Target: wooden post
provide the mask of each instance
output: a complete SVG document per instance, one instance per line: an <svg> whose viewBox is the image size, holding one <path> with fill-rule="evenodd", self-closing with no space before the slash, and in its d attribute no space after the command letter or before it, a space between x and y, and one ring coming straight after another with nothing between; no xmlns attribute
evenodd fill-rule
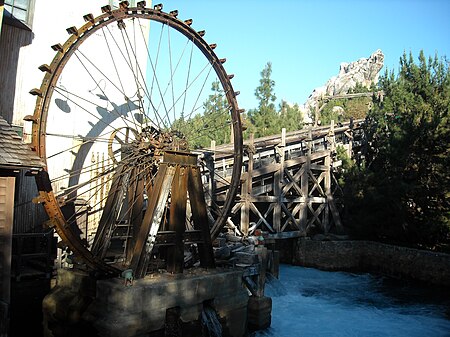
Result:
<svg viewBox="0 0 450 337"><path fill-rule="evenodd" d="M327 196L331 195L331 152L329 152L329 154L325 157L324 161L325 169L324 174L325 174L324 178L324 182L325 192ZM328 197L327 197L326 204L324 211L323 219L322 223L324 235L328 233L330 228L329 213L329 201Z"/></svg>
<svg viewBox="0 0 450 337"><path fill-rule="evenodd" d="M215 264L210 233L207 214L206 204L203 191L203 188L200 171L198 167L191 167L189 171L188 184L188 189L191 206L192 218L194 225L194 230L201 230L202 242L198 244L200 260L200 266L204 268L215 268Z"/></svg>
<svg viewBox="0 0 450 337"><path fill-rule="evenodd" d="M281 231L281 216L282 190L281 186L284 173L285 150L286 140L286 129L283 127L281 137L281 143L275 147L277 153L276 154L279 158L279 169L274 174L274 184L273 188L276 199L277 200L274 206L273 217L273 227L277 233Z"/></svg>
<svg viewBox="0 0 450 337"><path fill-rule="evenodd" d="M142 175L137 172L134 167L131 182L128 192L128 205L132 205L131 208L131 213L129 217L128 229L127 233L128 237L126 240L126 255L125 262L130 260L142 220L144 203L144 181Z"/></svg>
<svg viewBox="0 0 450 337"><path fill-rule="evenodd" d="M258 260L260 265L260 269L257 281L257 287L256 296L259 297L263 297L264 295L265 282L266 278L266 273L268 258L268 251L266 247L262 246L259 246L255 248L258 255Z"/></svg>
<svg viewBox="0 0 450 337"><path fill-rule="evenodd" d="M170 215L168 227L168 231L175 231L175 244L167 248L167 271L171 273L182 273L184 265L184 246L183 237L186 227L186 216L187 194L188 171L186 167L178 165L175 174L172 184L171 194Z"/></svg>
<svg viewBox="0 0 450 337"><path fill-rule="evenodd" d="M215 194L216 185L215 174L215 161L216 143L213 139L211 142L211 149L212 155L205 158L206 164L206 166L209 172L209 181L208 190L209 194L206 199L207 200L207 204L208 206L212 206L215 202L214 198Z"/></svg>
<svg viewBox="0 0 450 337"><path fill-rule="evenodd" d="M254 160L254 134L251 134L249 144L247 148L248 162L247 174L246 179L242 182L241 189L242 206L241 209L241 231L244 236L249 236L250 207L252 196L252 180Z"/></svg>
<svg viewBox="0 0 450 337"><path fill-rule="evenodd" d="M135 278L141 278L145 276L147 269L151 252L156 240L156 235L160 225L164 210L172 183L175 172L175 167L163 162L160 164L158 172L155 178L153 192L148 201L148 207L145 213L133 251L130 263L130 266L133 270Z"/></svg>
<svg viewBox="0 0 450 337"><path fill-rule="evenodd" d="M335 131L335 129L334 120L331 120L330 131L329 129L328 137L328 141L330 148L330 150L332 153L336 151Z"/></svg>
<svg viewBox="0 0 450 337"><path fill-rule="evenodd" d="M128 179L131 173L126 171L125 166L121 165L118 168L113 178L112 187L109 191L101 217L95 235L93 245L91 250L94 255L104 257L109 247L109 241L112 235L113 229L115 227L118 216L119 218L118 210L124 201L125 189L128 184L123 182Z"/></svg>
<svg viewBox="0 0 450 337"><path fill-rule="evenodd" d="M301 231L306 231L307 225L308 203L310 202L309 197L309 178L311 162L311 153L312 131L310 128L307 141L307 150L306 161L304 165L304 169L303 173L301 177L301 185L300 185L304 201L305 202L301 203L299 214L300 219L300 225Z"/></svg>

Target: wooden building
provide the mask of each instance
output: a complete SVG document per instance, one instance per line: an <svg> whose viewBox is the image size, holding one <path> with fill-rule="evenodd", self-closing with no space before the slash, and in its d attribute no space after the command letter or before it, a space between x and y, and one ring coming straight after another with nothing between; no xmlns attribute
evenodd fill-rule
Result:
<svg viewBox="0 0 450 337"><path fill-rule="evenodd" d="M12 250L13 237L14 207L16 191L16 177L22 175L26 172L32 173L42 169L43 163L26 144L22 142L21 138L4 119L0 117L0 248L0 328L1 336L6 335L9 309L11 298L11 285L10 281L12 276L11 269L13 263Z"/></svg>

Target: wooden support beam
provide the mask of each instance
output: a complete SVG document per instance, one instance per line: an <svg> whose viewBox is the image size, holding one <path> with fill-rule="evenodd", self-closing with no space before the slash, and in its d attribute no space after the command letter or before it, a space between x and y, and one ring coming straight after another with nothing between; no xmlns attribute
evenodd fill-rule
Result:
<svg viewBox="0 0 450 337"><path fill-rule="evenodd" d="M167 249L167 271L171 273L182 273L184 265L184 246L183 237L186 227L186 217L187 195L188 169L184 166L177 165L172 185L171 192L170 215L169 219L168 230L175 232L174 245Z"/></svg>
<svg viewBox="0 0 450 337"><path fill-rule="evenodd" d="M307 224L307 228L313 224L316 223L320 226L322 226L322 222L319 217L322 212L327 205L324 203L319 205L316 210L313 209L312 204L308 203L308 208L310 209L312 216L313 217L309 219Z"/></svg>
<svg viewBox="0 0 450 337"><path fill-rule="evenodd" d="M257 278L257 287L256 296L259 297L263 297L264 295L265 282L266 278L266 273L268 258L268 251L266 247L257 247L256 250L257 255L258 253L258 258L260 266L260 270L259 274Z"/></svg>
<svg viewBox="0 0 450 337"><path fill-rule="evenodd" d="M297 192L298 193L304 197L308 197L305 195L303 195L303 191L301 187L298 184L299 179L302 177L305 171L305 166L304 166L299 170L298 170L296 174L293 177L291 174L288 170L285 170L285 175L289 178L290 182L285 185L282 190L283 194L285 194L292 188L290 187L294 187Z"/></svg>
<svg viewBox="0 0 450 337"><path fill-rule="evenodd" d="M190 204L191 204L192 218L195 230L200 230L202 234L203 244L198 244L201 268L215 268L215 264L208 221L206 205L201 178L201 174L198 167L191 167L189 171L188 182L188 189Z"/></svg>
<svg viewBox="0 0 450 337"><path fill-rule="evenodd" d="M318 190L320 195L324 196L326 195L320 184L321 184L322 181L324 177L324 172L322 172L317 179L311 171L309 173L309 177L312 182L313 182L313 186L309 192L310 196L316 189Z"/></svg>
<svg viewBox="0 0 450 337"><path fill-rule="evenodd" d="M125 165L119 166L114 175L112 183L103 210L94 239L93 245L91 250L94 256L100 256L100 258L104 258L109 247L109 242L111 238L114 226L118 216L118 210L121 206L123 202L123 198L125 193L123 181L129 176L130 172L127 172Z"/></svg>
<svg viewBox="0 0 450 337"><path fill-rule="evenodd" d="M213 141L211 141L211 147L212 155L205 156L205 163L207 168L209 172L209 177L208 192L207 205L209 206L213 205L216 201L215 196L216 198L216 187L215 166L215 155L216 143L213 139Z"/></svg>
<svg viewBox="0 0 450 337"><path fill-rule="evenodd" d="M144 200L144 178L141 173L136 172L137 168L135 167L133 171L131 182L128 192L128 205L131 205L131 213L129 217L129 228L128 233L130 237L125 242L126 246L125 253L125 261L130 261L133 250L134 245L136 241L142 221L143 214Z"/></svg>
<svg viewBox="0 0 450 337"><path fill-rule="evenodd" d="M276 152L276 157L278 157L279 169L275 172L273 185L273 189L274 195L277 200L276 204L274 205L273 218L273 226L276 233L281 231L281 208L282 200L281 202L282 194L282 187L284 170L285 158L286 134L286 128L282 128L281 142L276 148L275 146Z"/></svg>
<svg viewBox="0 0 450 337"><path fill-rule="evenodd" d="M175 172L175 166L170 166L166 163L162 162L159 166L158 172L155 178L153 192L148 201L148 206L144 216L134 248L131 261L130 266L133 271L136 278L140 278L144 277L146 273L151 252L156 240L156 235L162 219L163 213Z"/></svg>
<svg viewBox="0 0 450 337"><path fill-rule="evenodd" d="M295 217L288 209L284 203L281 203L281 206L285 214L290 218L294 225L297 229L301 230L300 224L298 220ZM286 221L285 225L283 227L280 231L280 232L284 230L289 222L290 221Z"/></svg>
<svg viewBox="0 0 450 337"><path fill-rule="evenodd" d="M311 134L311 130L309 130L309 140L307 143L308 151L306 157L306 161L304 165L303 173L301 177L301 186L302 194L305 198L309 196L309 180L311 160L311 141L312 137ZM308 212L307 203L302 203L300 207L299 215L300 225L301 230L306 231L307 227L308 219Z"/></svg>
<svg viewBox="0 0 450 337"><path fill-rule="evenodd" d="M334 153L336 151L336 147L335 130L335 124L334 120L331 120L330 128L327 136L327 140L329 147L330 151Z"/></svg>
<svg viewBox="0 0 450 337"><path fill-rule="evenodd" d="M287 230L292 230L291 225L298 224L298 228L303 232L313 223L320 225L323 232L328 233L334 222L334 217L339 215L335 206L334 201L330 154L335 150L337 141L341 142L349 137L344 134L351 131L349 122L337 127L333 122L330 126L325 126L307 130L301 130L288 133L282 131L281 135L252 139L245 142L249 148L255 148L255 152L244 156L244 167L249 168L241 176L241 193L236 212L240 210L240 227L247 236L256 227L263 224L269 231L280 232ZM218 146L216 170L225 170L225 165L231 165L225 146ZM224 183L217 181L217 191L225 192L227 187ZM250 221L255 213L257 218L256 225L250 228ZM331 211L333 206L337 212ZM333 199L332 205L328 202ZM341 223L339 218L336 223Z"/></svg>
<svg viewBox="0 0 450 337"><path fill-rule="evenodd" d="M270 225L266 219L266 217L261 214L261 213L253 203L250 203L250 208L259 218L266 226L271 232L274 232L274 230L272 226ZM272 206L273 208L273 203Z"/></svg>
<svg viewBox="0 0 450 337"><path fill-rule="evenodd" d="M241 222L240 226L242 234L245 236L249 236L250 210L250 204L252 197L253 174L254 156L254 146L253 142L254 136L252 133L250 136L250 144L246 147L248 159L247 174L242 183L241 188L241 197L242 201L241 214Z"/></svg>
<svg viewBox="0 0 450 337"><path fill-rule="evenodd" d="M328 169L324 172L324 184L325 194L327 197L326 208L325 206L324 213L322 223L323 227L322 229L324 234L328 234L329 231L331 226L329 216L329 208L330 210L328 196L331 195L331 152L330 155L325 158L325 165Z"/></svg>

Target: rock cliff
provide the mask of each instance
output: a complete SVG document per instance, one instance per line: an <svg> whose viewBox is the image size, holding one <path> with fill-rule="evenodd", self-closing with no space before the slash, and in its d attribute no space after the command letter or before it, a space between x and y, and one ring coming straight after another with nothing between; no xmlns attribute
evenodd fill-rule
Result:
<svg viewBox="0 0 450 337"><path fill-rule="evenodd" d="M301 108L305 114L305 120L308 119L307 115L316 109L319 100L327 96L334 96L348 93L350 89L354 89L357 83L358 83L365 87L369 88L373 83L377 83L380 70L382 69L384 62L384 55L381 50L377 49L369 58L360 58L359 60L349 63L341 63L340 67L339 74L329 79L325 85L314 89L310 96Z"/></svg>

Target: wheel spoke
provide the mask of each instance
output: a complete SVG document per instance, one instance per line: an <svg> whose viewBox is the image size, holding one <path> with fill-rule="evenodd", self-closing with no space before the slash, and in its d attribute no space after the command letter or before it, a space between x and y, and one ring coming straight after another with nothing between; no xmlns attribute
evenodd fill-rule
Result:
<svg viewBox="0 0 450 337"><path fill-rule="evenodd" d="M113 103L108 97L97 81L92 74L87 68L86 66L77 53L75 53L74 54L76 58L77 58L92 80L101 91L104 97L113 105ZM87 61L93 65L95 69L101 73L104 77L104 78L108 78L91 62L81 51L78 51ZM129 126L127 122L127 120L124 116L114 109L113 111L122 119L127 126ZM129 100L126 96L125 93L121 92L126 98L128 109L129 114L131 114L131 109L129 104ZM120 91L120 90L114 83L109 80L108 80L114 87ZM134 123L135 125L133 126L137 127L136 123Z"/></svg>

